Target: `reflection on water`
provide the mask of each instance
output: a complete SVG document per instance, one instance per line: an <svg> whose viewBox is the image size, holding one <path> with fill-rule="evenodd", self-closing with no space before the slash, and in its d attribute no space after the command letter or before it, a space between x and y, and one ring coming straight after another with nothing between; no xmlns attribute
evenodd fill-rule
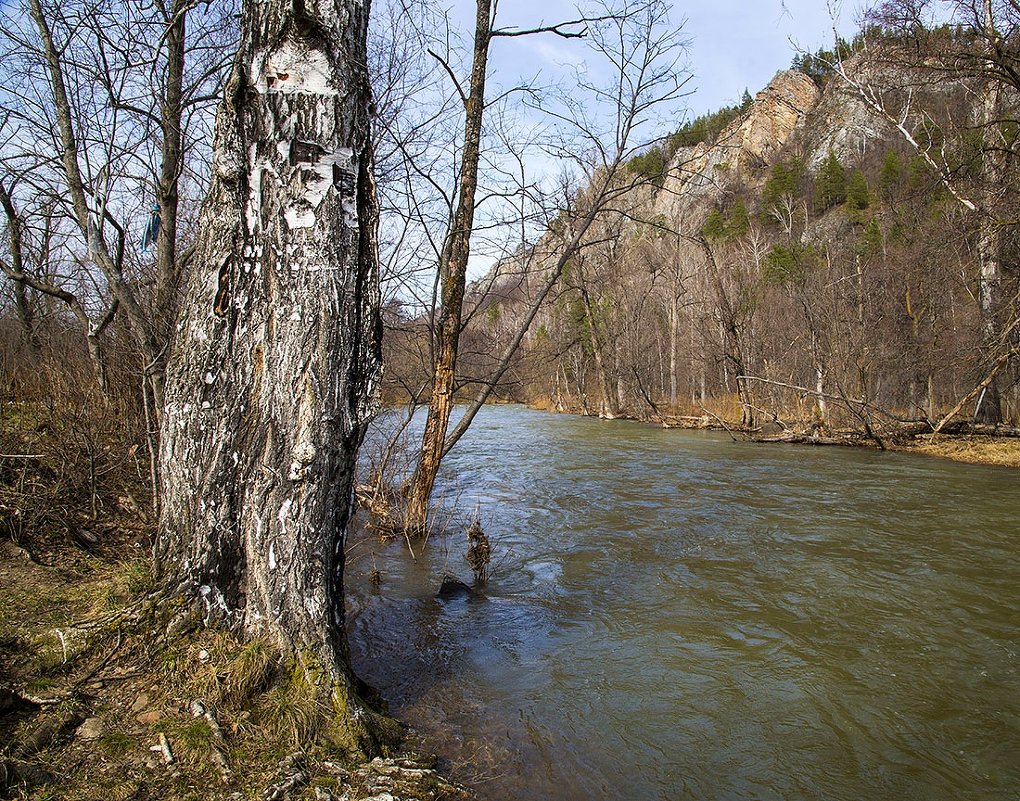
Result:
<svg viewBox="0 0 1020 801"><path fill-rule="evenodd" d="M444 569L468 578L462 533L435 539L417 563L401 545L361 544L349 569L351 638L357 668L463 777L491 799L1017 799L1020 795L1020 478L1016 472L870 451L737 444L722 436L547 414L502 406L486 408L444 464L439 490L469 516L477 507L500 563L481 597L443 601L433 597ZM375 567L384 577L375 591L366 578Z"/></svg>

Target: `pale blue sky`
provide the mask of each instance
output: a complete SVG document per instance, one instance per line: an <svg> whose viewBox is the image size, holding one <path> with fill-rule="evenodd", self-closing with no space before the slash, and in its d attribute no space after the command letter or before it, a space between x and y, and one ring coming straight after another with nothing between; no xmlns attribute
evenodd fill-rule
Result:
<svg viewBox="0 0 1020 801"><path fill-rule="evenodd" d="M684 23L683 29L690 40L690 66L694 76L689 86L697 91L687 101L694 115L738 101L746 86L753 94L764 87L777 71L787 68L796 52L795 45L814 51L821 46L832 46L834 13L840 34L847 36L854 32L859 0L832 1L811 0L675 0L672 15L675 24ZM513 72L532 74L540 69L545 76L555 75L559 63L576 59L580 51L570 43L547 35L500 41L493 59L497 78L509 83ZM576 17L576 0L500 0L497 22L504 26L531 27L543 22L548 24ZM454 19L467 31L473 23L473 0L447 0Z"/></svg>

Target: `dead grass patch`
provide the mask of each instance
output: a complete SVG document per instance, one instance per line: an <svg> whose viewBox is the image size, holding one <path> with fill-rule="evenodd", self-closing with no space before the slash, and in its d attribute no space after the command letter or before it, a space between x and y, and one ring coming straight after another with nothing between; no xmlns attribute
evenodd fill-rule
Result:
<svg viewBox="0 0 1020 801"><path fill-rule="evenodd" d="M919 453L946 458L961 462L1012 467L1020 467L1020 439L997 439L985 437L950 438L940 437L923 441L909 448Z"/></svg>

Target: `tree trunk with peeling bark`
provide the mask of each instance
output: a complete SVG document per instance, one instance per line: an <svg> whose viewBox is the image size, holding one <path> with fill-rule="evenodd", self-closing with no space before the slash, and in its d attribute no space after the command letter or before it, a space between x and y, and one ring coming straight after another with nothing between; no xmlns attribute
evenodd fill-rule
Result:
<svg viewBox="0 0 1020 801"><path fill-rule="evenodd" d="M345 529L349 520L355 456L374 402L379 366L380 325L376 252L376 213L369 134L370 91L366 65L367 0L265 0L244 3L240 49L217 116L213 180L202 214L195 256L186 274L168 368L161 441L162 509L156 556L159 575L167 590L200 607L206 620L251 635L267 635L299 663L323 702L335 709L333 740L357 754L375 751L374 717L356 695L344 630L343 591Z"/></svg>

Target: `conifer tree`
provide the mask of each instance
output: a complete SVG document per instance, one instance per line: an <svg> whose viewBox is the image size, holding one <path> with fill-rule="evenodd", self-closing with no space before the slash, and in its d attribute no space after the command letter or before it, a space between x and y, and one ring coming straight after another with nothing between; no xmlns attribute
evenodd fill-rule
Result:
<svg viewBox="0 0 1020 801"><path fill-rule="evenodd" d="M870 193L867 180L863 172L859 169L854 168L851 172L846 188L846 202L850 209L856 211L861 211L867 209L870 204Z"/></svg>
<svg viewBox="0 0 1020 801"><path fill-rule="evenodd" d="M847 183L845 169L833 151L830 150L828 156L822 163L818 171L815 182L815 199L820 211L826 210L845 201L846 197Z"/></svg>
<svg viewBox="0 0 1020 801"><path fill-rule="evenodd" d="M886 155L879 176L879 186L880 192L884 198L888 199L892 197L899 185L903 174L903 167L900 159L897 153L891 150Z"/></svg>

